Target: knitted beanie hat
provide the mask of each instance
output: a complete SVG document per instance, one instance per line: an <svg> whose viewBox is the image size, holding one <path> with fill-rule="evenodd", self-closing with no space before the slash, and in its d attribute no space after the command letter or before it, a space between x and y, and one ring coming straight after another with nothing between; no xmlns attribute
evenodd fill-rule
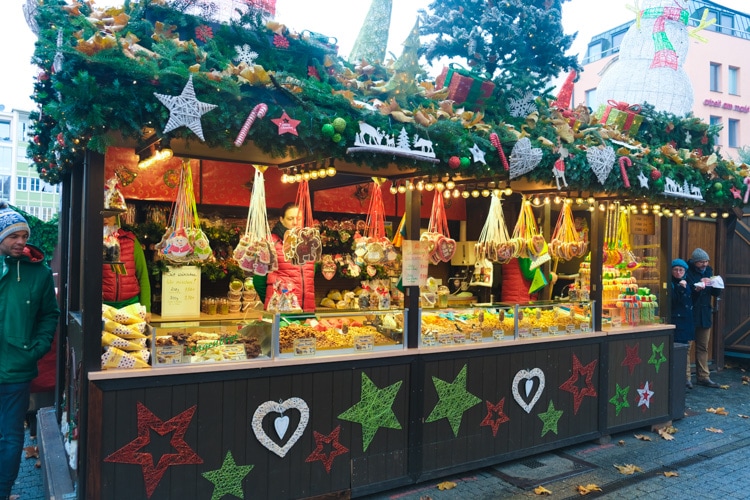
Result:
<svg viewBox="0 0 750 500"><path fill-rule="evenodd" d="M682 259L677 258L673 260L671 265L672 267L673 268L678 266L684 268L686 271L688 268L688 264Z"/></svg>
<svg viewBox="0 0 750 500"><path fill-rule="evenodd" d="M700 248L697 248L692 252L691 257L691 261L695 262L700 261L710 261L709 256L706 251Z"/></svg>
<svg viewBox="0 0 750 500"><path fill-rule="evenodd" d="M26 231L30 233L30 229L27 222L23 216L11 209L6 201L0 201L0 243L8 236L13 233L20 231Z"/></svg>

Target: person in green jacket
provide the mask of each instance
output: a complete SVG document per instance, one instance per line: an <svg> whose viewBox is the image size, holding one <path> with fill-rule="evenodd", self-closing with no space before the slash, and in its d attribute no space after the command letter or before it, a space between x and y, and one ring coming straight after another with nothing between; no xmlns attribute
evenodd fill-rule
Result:
<svg viewBox="0 0 750 500"><path fill-rule="evenodd" d="M30 383L37 375L37 362L50 348L58 323L59 311L51 269L44 264L44 256L40 249L27 244L30 233L27 221L4 202L0 202L0 431L0 500L10 498L11 489L19 471L24 438L24 420L30 401Z"/></svg>

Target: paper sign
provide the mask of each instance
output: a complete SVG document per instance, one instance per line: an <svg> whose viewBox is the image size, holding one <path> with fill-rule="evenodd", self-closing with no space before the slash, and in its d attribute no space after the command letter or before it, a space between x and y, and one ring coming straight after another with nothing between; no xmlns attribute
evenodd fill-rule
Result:
<svg viewBox="0 0 750 500"><path fill-rule="evenodd" d="M403 286L421 286L425 284L427 280L429 263L424 244L420 241L404 240L402 244L402 278Z"/></svg>
<svg viewBox="0 0 750 500"><path fill-rule="evenodd" d="M183 266L179 267L167 266L167 272L162 273L162 309L161 318L182 317L188 318L200 316L201 270L196 266Z"/></svg>

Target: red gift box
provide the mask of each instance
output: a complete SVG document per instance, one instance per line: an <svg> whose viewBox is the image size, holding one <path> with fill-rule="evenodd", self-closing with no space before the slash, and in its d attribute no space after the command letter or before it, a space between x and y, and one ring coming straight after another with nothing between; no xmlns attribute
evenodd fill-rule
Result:
<svg viewBox="0 0 750 500"><path fill-rule="evenodd" d="M486 99L491 96L495 86L492 82L482 78L478 75L467 70L453 63L447 67L444 67L443 70L436 80L436 89L440 89L447 85L449 90L448 94L448 98L459 104L465 103L474 108L478 108L483 106Z"/></svg>

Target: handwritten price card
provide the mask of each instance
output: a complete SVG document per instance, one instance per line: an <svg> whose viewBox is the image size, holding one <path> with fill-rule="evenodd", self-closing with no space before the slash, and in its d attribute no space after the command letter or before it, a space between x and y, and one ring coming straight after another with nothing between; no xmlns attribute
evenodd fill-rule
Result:
<svg viewBox="0 0 750 500"><path fill-rule="evenodd" d="M200 316L200 293L201 289L200 268L196 266L183 266L179 267L167 266L167 272L162 273L162 310L161 314L162 318L173 317L182 317L187 318Z"/></svg>

